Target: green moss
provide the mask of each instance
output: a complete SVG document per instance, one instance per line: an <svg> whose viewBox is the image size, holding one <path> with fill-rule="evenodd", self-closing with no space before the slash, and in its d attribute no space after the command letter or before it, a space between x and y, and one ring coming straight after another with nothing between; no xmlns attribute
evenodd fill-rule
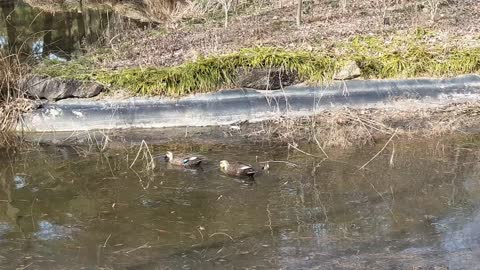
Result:
<svg viewBox="0 0 480 270"><path fill-rule="evenodd" d="M359 65L363 78L406 78L424 76L446 76L480 72L480 47L469 48L447 47L441 47L435 44L429 44L432 34L425 30L418 30L414 34L386 39L378 37L357 37L348 42L335 44L335 51L320 52L292 51L277 48L263 47L244 49L231 54L202 58L174 67L129 68L117 71L95 70L94 66L95 58L81 59L67 63L44 63L36 72L57 77L85 80L96 80L105 84L130 90L133 94L150 95L180 96L196 93L214 91L222 87L232 86L236 78L238 68L278 68L296 73L300 80L315 83L329 81L345 61L353 60Z"/></svg>

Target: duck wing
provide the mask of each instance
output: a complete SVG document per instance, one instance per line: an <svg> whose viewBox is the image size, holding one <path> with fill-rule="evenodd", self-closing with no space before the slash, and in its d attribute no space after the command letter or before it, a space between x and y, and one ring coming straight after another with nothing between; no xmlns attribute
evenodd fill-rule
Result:
<svg viewBox="0 0 480 270"><path fill-rule="evenodd" d="M202 159L196 156L191 156L189 157L185 157L183 160L183 164L186 166L192 166L199 165L202 161Z"/></svg>
<svg viewBox="0 0 480 270"><path fill-rule="evenodd" d="M236 170L238 175L253 176L255 175L256 171L251 165L239 162L236 165Z"/></svg>

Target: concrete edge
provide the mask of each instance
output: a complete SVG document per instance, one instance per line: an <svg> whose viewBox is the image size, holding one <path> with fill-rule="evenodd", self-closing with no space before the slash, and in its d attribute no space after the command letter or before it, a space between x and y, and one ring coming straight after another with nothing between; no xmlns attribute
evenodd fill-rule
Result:
<svg viewBox="0 0 480 270"><path fill-rule="evenodd" d="M283 117L295 117L312 115L323 110L342 107L373 107L386 106L393 101L401 99L409 99L419 102L433 102L442 103L459 100L478 100L480 96L480 75L465 75L452 78L442 79L371 80L359 80L340 82L321 87L290 87L282 90L262 91L247 89L239 89L227 90L177 99L151 98L136 97L123 100L104 100L70 99L57 102L47 102L40 108L23 116L16 130L26 132L47 132L101 130L135 128L154 128L192 126L208 126L225 125L245 121L255 122Z"/></svg>

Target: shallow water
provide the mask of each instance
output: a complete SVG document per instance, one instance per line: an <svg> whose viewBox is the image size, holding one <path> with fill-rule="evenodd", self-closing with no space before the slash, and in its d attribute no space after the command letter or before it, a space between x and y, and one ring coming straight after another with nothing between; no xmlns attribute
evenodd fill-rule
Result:
<svg viewBox="0 0 480 270"><path fill-rule="evenodd" d="M363 170L358 170L382 147L328 151L329 159L310 157L282 146L256 143L228 144L176 144L148 145L155 158L155 169L151 169L142 152L132 166L140 146L97 152L95 147L39 147L18 153L2 152L0 176L0 269L29 266L27 269L365 269L407 269L445 267L452 269L478 269L480 250L480 169L478 140L457 140L445 142L405 142L392 144ZM217 161L224 158L251 162L273 160L282 162L270 163L270 170L257 177L253 184L224 176L218 171ZM209 158L200 171L171 168L160 157L167 149L201 154ZM321 156L314 146L301 146L303 150Z"/></svg>
<svg viewBox="0 0 480 270"><path fill-rule="evenodd" d="M149 23L143 23L135 19L128 18L118 12L113 11L106 5L93 8L89 6L80 6L70 10L59 10L53 5L48 5L33 7L22 1L14 0L1 0L0 5L0 49L7 48L14 52L21 52L21 56L28 55L38 59L45 58L57 61L68 61L73 57L83 54L85 48L91 45L95 46L97 41L111 41L119 31L126 27L145 27Z"/></svg>

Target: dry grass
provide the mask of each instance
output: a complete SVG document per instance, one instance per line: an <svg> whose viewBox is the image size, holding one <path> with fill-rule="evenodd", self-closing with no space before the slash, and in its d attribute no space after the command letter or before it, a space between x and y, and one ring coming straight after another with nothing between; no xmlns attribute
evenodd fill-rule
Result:
<svg viewBox="0 0 480 270"><path fill-rule="evenodd" d="M25 0L26 3L40 9L45 12L53 13L60 12L67 10L79 10L83 8L87 8L98 9L107 8L118 12L124 16L144 21L152 21L163 22L170 19L171 15L175 13L179 8L181 6L186 8L190 6L182 0L131 0L127 1L115 0L88 0L84 1L78 0L69 1L65 0Z"/></svg>
<svg viewBox="0 0 480 270"><path fill-rule="evenodd" d="M249 137L280 141L295 145L299 142L306 142L316 144L321 148L343 147L362 146L376 143L395 136L407 138L420 137L430 138L444 136L452 134L474 134L480 127L478 120L480 113L480 102L458 103L428 108L406 108L400 104L394 108L348 109L343 109L321 112L313 117L297 119L284 119L265 122L259 125L253 125L246 128Z"/></svg>
<svg viewBox="0 0 480 270"><path fill-rule="evenodd" d="M25 70L25 66L21 64L20 60L17 55L8 53L4 51L0 50L0 102L10 102L23 95L19 93L19 89L17 87L17 82L20 77L24 74Z"/></svg>
<svg viewBox="0 0 480 270"><path fill-rule="evenodd" d="M143 0L144 5L147 7L146 9L148 13L149 13L151 17L157 18L157 20L164 20L169 18L173 14L175 10L178 10L179 4L183 4L183 1L173 0L161 0L163 1L155 0Z"/></svg>
<svg viewBox="0 0 480 270"><path fill-rule="evenodd" d="M31 100L25 99L25 93L19 88L17 83L22 76L28 72L27 66L21 63L17 55L13 54L9 54L0 50L0 147L5 146L9 146L16 144L15 135L10 132L16 125L22 113L31 109L32 104Z"/></svg>
<svg viewBox="0 0 480 270"><path fill-rule="evenodd" d="M34 6L40 9L45 12L52 13L62 12L62 11L76 8L75 4L72 4L74 3L63 0L25 0L26 3L32 6Z"/></svg>
<svg viewBox="0 0 480 270"><path fill-rule="evenodd" d="M353 61L358 65L363 78L374 78L378 79L389 78L441 77L480 72L480 45L473 47L457 47L431 41L432 34L418 28L414 33L393 36L388 39L379 37L359 36L350 42L337 44L329 50L322 51L290 50L274 47L263 47L245 48L234 53L197 58L196 60L172 67L154 67L128 68L116 70L95 70L99 65L98 61L83 58L67 63L47 62L35 69L37 73L57 77L82 80L95 80L116 89L125 89L136 95L157 95L175 97L198 93L211 92L222 88L235 87L239 69L280 69L296 75L297 81L313 85L331 81L335 73L347 62Z"/></svg>
<svg viewBox="0 0 480 270"><path fill-rule="evenodd" d="M396 1L387 1L389 6L385 16L378 6L381 1L374 0L348 1L347 12L342 12L335 1L312 1L311 12L305 16L301 28L295 25L295 8L290 0L284 3L263 1L239 1L231 10L228 29L223 27L223 16L221 8L216 0L191 0L176 8L175 13L169 17L180 22L168 27L162 27L161 35L157 29L127 31L115 40L115 46L122 49L117 51L113 57L106 59L103 65L107 67L174 66L196 58L199 55L208 56L234 52L242 48L261 46L268 47L278 47L290 50L326 50L334 43L349 41L357 35L369 35L389 37L391 33L407 32L417 28L427 28L443 34L433 38L441 44L449 44L454 46L457 41L463 45L474 43L478 44L478 33L480 29L480 16L475 16L480 10L480 1L460 1L454 4L440 5L434 26L431 24L427 6L418 11L414 1ZM449 33L454 33L462 39L450 39ZM384 17L389 19L390 24L384 25Z"/></svg>

